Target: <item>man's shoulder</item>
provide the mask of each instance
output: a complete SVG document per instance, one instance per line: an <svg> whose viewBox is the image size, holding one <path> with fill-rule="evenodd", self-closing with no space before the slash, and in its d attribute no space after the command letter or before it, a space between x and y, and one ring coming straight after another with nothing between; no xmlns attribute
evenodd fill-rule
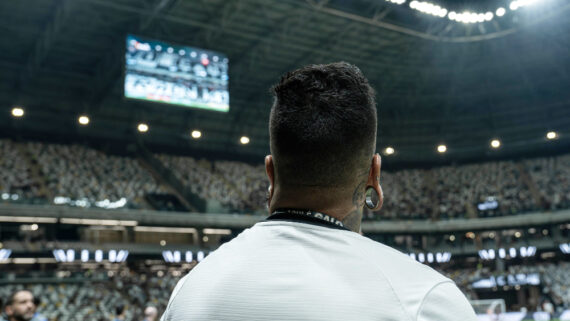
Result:
<svg viewBox="0 0 570 321"><path fill-rule="evenodd" d="M454 282L430 267L415 260L409 256L397 250L372 240L363 238L367 240L359 240L360 244L357 248L361 249L371 264L375 266L380 277L384 278L390 285L392 289L413 320L453 320L458 316L464 316L463 320L474 320L475 316L465 297L456 286ZM452 311L444 312L448 304L456 306Z"/></svg>
<svg viewBox="0 0 570 321"><path fill-rule="evenodd" d="M415 279L422 280L433 285L445 281L450 280L425 264L420 263L409 256L391 247L365 237L359 237L356 248L362 251L362 255L372 264L376 266L382 273L395 278L402 278L406 280Z"/></svg>

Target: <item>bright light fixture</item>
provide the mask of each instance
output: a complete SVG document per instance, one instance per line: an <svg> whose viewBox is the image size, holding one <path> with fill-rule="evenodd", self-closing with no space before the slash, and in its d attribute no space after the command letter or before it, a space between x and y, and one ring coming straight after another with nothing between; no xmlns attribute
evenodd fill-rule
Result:
<svg viewBox="0 0 570 321"><path fill-rule="evenodd" d="M88 116L83 115L78 118L78 120L79 124L84 125L85 125L89 124L90 120Z"/></svg>
<svg viewBox="0 0 570 321"><path fill-rule="evenodd" d="M497 9L496 12L496 16L500 17L504 16L504 15L506 12L505 8L501 7Z"/></svg>
<svg viewBox="0 0 570 321"><path fill-rule="evenodd" d="M14 107L11 112L14 117L22 117L24 115L24 111L23 108L19 107Z"/></svg>
<svg viewBox="0 0 570 321"><path fill-rule="evenodd" d="M139 132L144 133L148 131L149 127L148 125L144 123L140 123L139 125L138 123L137 129Z"/></svg>
<svg viewBox="0 0 570 321"><path fill-rule="evenodd" d="M418 1L415 0L410 2L409 6L411 8L427 14L429 14L440 17L444 17L448 14L448 10L437 5L428 2Z"/></svg>
<svg viewBox="0 0 570 321"><path fill-rule="evenodd" d="M394 154L395 151L393 147L387 147L385 150L385 154L387 155L391 155Z"/></svg>
<svg viewBox="0 0 570 321"><path fill-rule="evenodd" d="M494 16L492 12L481 13L477 13L466 11L462 13L458 13L453 11L449 13L448 18L451 20L460 22L465 23L478 23L486 21L490 21L492 20Z"/></svg>
<svg viewBox="0 0 570 321"><path fill-rule="evenodd" d="M201 137L202 135L201 131L197 130L193 130L191 133L191 136L195 139L197 139Z"/></svg>
<svg viewBox="0 0 570 321"><path fill-rule="evenodd" d="M249 143L250 141L250 139L246 136L242 136L240 139L240 143L244 145Z"/></svg>
<svg viewBox="0 0 570 321"><path fill-rule="evenodd" d="M448 150L447 149L446 145L442 144L437 147L437 151L440 153L444 153Z"/></svg>
<svg viewBox="0 0 570 321"><path fill-rule="evenodd" d="M386 0L386 1L400 5L404 3L407 0Z"/></svg>
<svg viewBox="0 0 570 321"><path fill-rule="evenodd" d="M496 139L493 139L490 144L492 148L496 148L495 149L500 147L501 145L501 144L500 140Z"/></svg>
<svg viewBox="0 0 570 321"><path fill-rule="evenodd" d="M516 10L519 8L526 6L532 5L537 3L541 1L538 0L515 0L510 3L509 8L512 10Z"/></svg>
<svg viewBox="0 0 570 321"><path fill-rule="evenodd" d="M557 138L558 136L558 134L557 133L553 131L549 131L546 135L547 139L552 140Z"/></svg>

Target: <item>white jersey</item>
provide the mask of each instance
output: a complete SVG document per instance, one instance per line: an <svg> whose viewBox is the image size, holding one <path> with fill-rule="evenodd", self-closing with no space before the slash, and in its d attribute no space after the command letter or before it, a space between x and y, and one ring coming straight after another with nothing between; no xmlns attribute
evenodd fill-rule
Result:
<svg viewBox="0 0 570 321"><path fill-rule="evenodd" d="M473 309L453 282L427 266L419 263L398 251L350 231L306 222L272 220L258 223L218 249L199 264L177 284L161 321L245 320L333 320L386 321L390 320L431 321L471 321L476 319Z"/></svg>

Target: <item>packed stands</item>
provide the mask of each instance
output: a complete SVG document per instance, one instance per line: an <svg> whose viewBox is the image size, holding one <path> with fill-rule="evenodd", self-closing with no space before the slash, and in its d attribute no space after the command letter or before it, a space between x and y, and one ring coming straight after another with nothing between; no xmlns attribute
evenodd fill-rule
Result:
<svg viewBox="0 0 570 321"><path fill-rule="evenodd" d="M169 272L162 271L142 272L135 270L124 269L119 271L88 270L74 273L59 271L56 277L49 278L43 277L41 283L33 282L28 276L26 284L17 282L8 284L0 285L0 298L5 299L13 292L20 289L28 289L40 300L38 312L49 320L111 320L114 314L114 306L123 305L127 308L126 320L142 320L144 306L151 305L157 307L160 314L165 308L172 290L178 281L184 274L177 270ZM511 266L503 273L498 273L487 268L479 269L464 269L441 272L453 280L466 295L470 299L477 299L477 295L471 287L472 283L482 278L493 275L526 273L539 273L541 281L542 294L546 297L550 298L558 310L567 309L570 305L570 263L562 262L560 263L543 263L526 266ZM19 279L17 275L2 275L3 279ZM536 311L538 307L529 306L529 311Z"/></svg>
<svg viewBox="0 0 570 321"><path fill-rule="evenodd" d="M364 219L373 220L402 219L444 219L486 217L517 214L544 209L553 210L570 207L570 155L524 160L519 162L505 161L438 167L430 169L411 169L396 171L383 170L381 181L386 198L381 211L374 213L366 212ZM93 204L106 200L110 203L125 201L130 208L153 207L159 210L185 210L172 195L165 197L166 191L136 159L106 154L98 150L80 145L64 145L40 143L19 144L6 140L0 140L0 184L3 200L44 198L51 202L59 197L60 203L70 203L74 200L83 200ZM265 213L268 184L263 164L255 166L243 162L199 160L191 157L161 154L155 156L186 187L199 198L218 202L231 213ZM34 175L34 167L39 168Z"/></svg>
<svg viewBox="0 0 570 321"><path fill-rule="evenodd" d="M119 305L124 305L126 309L126 316L125 321L132 320L142 320L145 306L150 305L157 307L159 311L164 311L170 295L179 278L168 274L160 276L130 271L123 271L119 273L99 271L95 273L88 271L81 273L68 273L61 271L57 277L51 278L46 282L44 277L42 283L0 285L0 298L5 300L12 293L18 290L25 289L30 290L39 301L38 313L49 320L69 321L74 320L114 320L115 308Z"/></svg>
<svg viewBox="0 0 570 321"><path fill-rule="evenodd" d="M433 170L436 182L435 190L439 206L439 215L443 218L454 218L463 216L471 211L477 211L480 216L490 216L516 214L536 209L535 204L528 188L521 179L521 175L513 161L506 162L494 162L461 166L449 166L437 168ZM499 205L495 208L491 208L484 210L478 209L477 205L485 202L490 199L496 200Z"/></svg>
<svg viewBox="0 0 570 321"><path fill-rule="evenodd" d="M540 194L547 208L552 210L570 207L570 155L564 155L566 156L543 158L539 158L527 160L523 162L532 179L536 184Z"/></svg>
<svg viewBox="0 0 570 321"><path fill-rule="evenodd" d="M469 268L450 271L439 271L454 281L469 299L477 299L477 295L472 287L472 283L484 278L491 276L526 274L538 273L540 276L540 281L542 289L542 295L550 299L558 309L566 309L570 308L570 263L566 262L561 262L557 263L541 263L529 265L518 265L510 266L505 272L500 273L488 268L469 269ZM527 307L532 311L536 311L539 307Z"/></svg>
<svg viewBox="0 0 570 321"><path fill-rule="evenodd" d="M220 202L224 205L234 210L240 210L244 209L244 203L235 186L231 184L229 180L225 179L220 173L216 174L213 168L213 164L206 160L196 160L191 157L172 156L162 154L157 156L166 167L174 171L177 178L185 185L190 188L192 192L204 199L214 199Z"/></svg>
<svg viewBox="0 0 570 321"><path fill-rule="evenodd" d="M17 201L21 198L26 199L30 199L39 195L40 193L37 182L32 177L30 166L29 166L21 152L14 143L9 140L0 140L0 191L3 200L9 199L13 201Z"/></svg>
<svg viewBox="0 0 570 321"><path fill-rule="evenodd" d="M156 193L162 190L150 174L139 165L136 160L131 158L107 155L94 149L78 145L65 145L34 143L28 143L27 147L35 161L41 166L41 170L46 179L47 187L54 197L65 197L74 200L86 200L91 203L99 202L107 200L112 203L125 199L130 207L140 207L145 193Z"/></svg>
<svg viewBox="0 0 570 321"><path fill-rule="evenodd" d="M381 175L381 183L385 198L382 210L379 212L367 217L371 219L426 219L430 217L432 206L429 188L429 184L426 178L429 173L425 170L404 170L395 172L382 171Z"/></svg>

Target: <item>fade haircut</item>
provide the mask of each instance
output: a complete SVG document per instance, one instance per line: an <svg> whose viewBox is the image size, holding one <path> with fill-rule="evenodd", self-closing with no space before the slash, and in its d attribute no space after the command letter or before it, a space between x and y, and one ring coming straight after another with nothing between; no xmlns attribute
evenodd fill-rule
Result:
<svg viewBox="0 0 570 321"><path fill-rule="evenodd" d="M273 87L274 101L270 115L270 149L274 159L275 175L281 185L295 187L339 187L355 181L360 174L367 174L375 148L377 127L377 113L373 90L359 68L345 62L339 62L328 64L307 66L284 75L278 84Z"/></svg>

